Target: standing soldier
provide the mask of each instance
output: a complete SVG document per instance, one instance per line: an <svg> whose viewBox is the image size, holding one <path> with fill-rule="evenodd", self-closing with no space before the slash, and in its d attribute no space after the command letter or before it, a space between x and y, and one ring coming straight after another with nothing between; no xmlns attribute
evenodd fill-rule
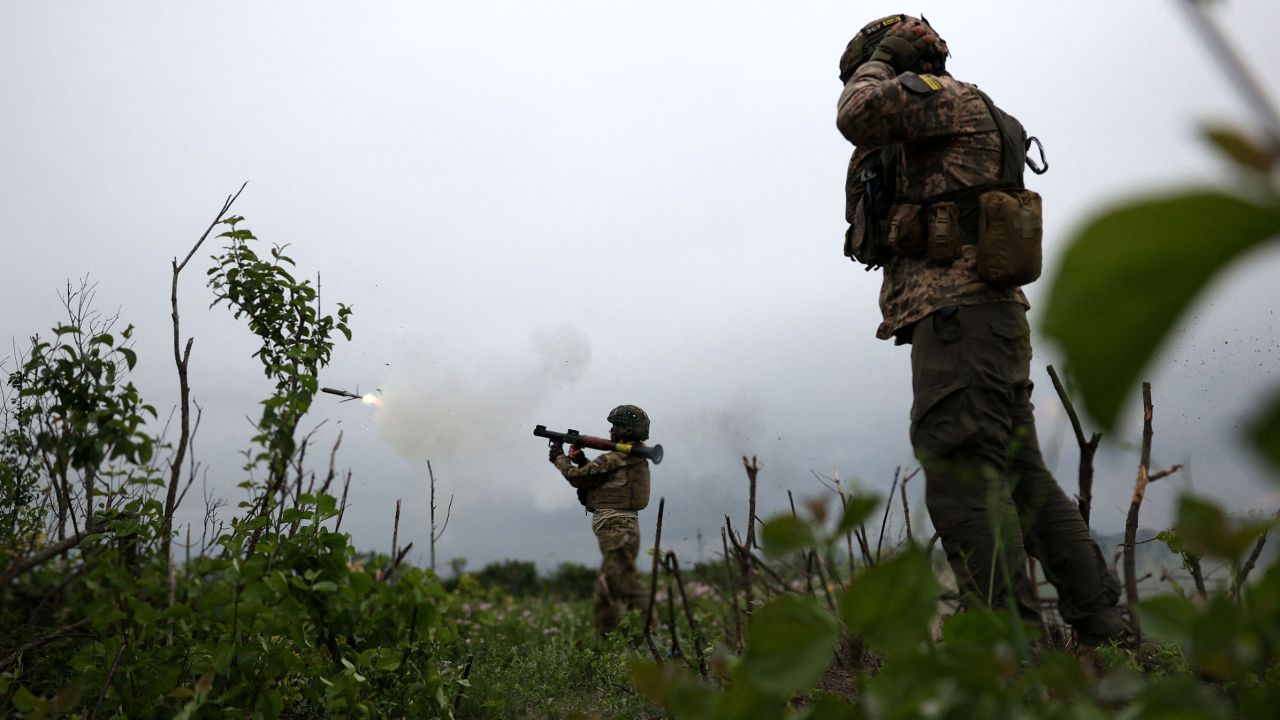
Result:
<svg viewBox="0 0 1280 720"><path fill-rule="evenodd" d="M592 528L598 540L603 560L597 580L593 607L597 630L602 635L616 628L624 608L643 610L643 589L635 566L640 546L638 511L647 506L650 492L650 473L647 459L613 450L589 461L579 446L572 446L567 456L559 445L552 445L549 458L577 491L579 501L592 515ZM640 445L649 437L650 420L642 409L633 405L621 405L611 411L607 418L612 425L609 437L616 442L629 442Z"/></svg>
<svg viewBox="0 0 1280 720"><path fill-rule="evenodd" d="M846 255L870 268L883 267L879 338L912 345L911 442L926 474L926 505L964 594L1002 610L1015 606L1026 622L1043 624L1026 570L1026 552L1039 559L1059 594L1058 609L1085 645L1124 637L1128 627L1117 607L1119 586L1077 510L1046 468L1039 449L1030 400L1028 303L1019 286L1037 278L1040 270L1040 197L1023 186L1023 160L1039 173L1044 168L1025 158L1031 143L1019 122L999 109L977 87L956 80L945 70L949 49L926 20L896 14L866 25L851 41L841 59L837 127L854 146L846 187Z"/></svg>

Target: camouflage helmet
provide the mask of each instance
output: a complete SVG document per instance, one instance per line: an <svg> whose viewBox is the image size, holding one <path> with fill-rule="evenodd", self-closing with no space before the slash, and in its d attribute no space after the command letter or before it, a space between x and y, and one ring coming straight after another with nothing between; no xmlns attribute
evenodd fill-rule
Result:
<svg viewBox="0 0 1280 720"><path fill-rule="evenodd" d="M649 438L650 420L644 410L634 405L621 405L611 410L606 419L620 430L619 434L623 439L638 440L644 440Z"/></svg>
<svg viewBox="0 0 1280 720"><path fill-rule="evenodd" d="M904 14L895 14L878 19L864 26L849 43L839 62L840 77L841 83L847 83L858 67L868 61L886 32L896 25L910 21L918 22L933 29L931 25L923 16L919 18ZM936 57L930 58L935 70L942 71L946 56L950 53L944 40L939 35Z"/></svg>

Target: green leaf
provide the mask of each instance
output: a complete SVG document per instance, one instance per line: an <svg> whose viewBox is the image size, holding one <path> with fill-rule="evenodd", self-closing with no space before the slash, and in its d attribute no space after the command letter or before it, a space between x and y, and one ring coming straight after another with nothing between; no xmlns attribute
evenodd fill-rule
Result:
<svg viewBox="0 0 1280 720"><path fill-rule="evenodd" d="M775 558L782 557L815 544L815 539L812 527L807 523L789 515L773 517L764 524L762 531L763 550L767 556Z"/></svg>
<svg viewBox="0 0 1280 720"><path fill-rule="evenodd" d="M852 531L871 517L879 503L879 497L873 494L851 496L845 505L842 517L835 531L835 537L841 537Z"/></svg>
<svg viewBox="0 0 1280 720"><path fill-rule="evenodd" d="M1190 600L1174 595L1162 595L1142 601L1136 608L1143 632L1162 642L1174 644L1182 648L1190 648L1192 632L1199 614L1196 607Z"/></svg>
<svg viewBox="0 0 1280 720"><path fill-rule="evenodd" d="M841 599L841 612L849 626L873 648L885 655L910 651L929 637L929 624L935 613L939 587L928 558L920 550L910 550L868 569L855 578Z"/></svg>
<svg viewBox="0 0 1280 720"><path fill-rule="evenodd" d="M338 585L333 581L324 580L326 581L318 581L312 585L311 589L316 592L334 592L338 589Z"/></svg>
<svg viewBox="0 0 1280 720"><path fill-rule="evenodd" d="M131 370L135 367L137 360L137 356L135 351L129 348L121 347L116 350L125 358L126 366Z"/></svg>
<svg viewBox="0 0 1280 720"><path fill-rule="evenodd" d="M640 694L654 702L663 704L678 717L691 718L710 718L715 698L714 692L691 676L687 669L672 663L653 663L633 658L629 662L629 670L633 685Z"/></svg>
<svg viewBox="0 0 1280 720"><path fill-rule="evenodd" d="M1204 129L1205 138L1232 160L1241 165L1255 170L1268 171L1278 158L1272 153L1264 150L1238 130L1222 126L1211 126Z"/></svg>
<svg viewBox="0 0 1280 720"><path fill-rule="evenodd" d="M385 650L380 653L376 663L376 669L384 671L393 671L400 667L401 664L400 653L390 650Z"/></svg>
<svg viewBox="0 0 1280 720"><path fill-rule="evenodd" d="M757 688L767 693L787 695L809 687L821 678L832 658L832 649L839 632L837 620L818 605L815 598L785 594L772 600L753 614L749 628L748 642L743 661L745 674Z"/></svg>
<svg viewBox="0 0 1280 720"><path fill-rule="evenodd" d="M1177 532L1190 552L1210 555L1230 560L1238 560L1270 523L1263 521L1235 521L1213 502L1185 494L1179 501Z"/></svg>
<svg viewBox="0 0 1280 720"><path fill-rule="evenodd" d="M1043 325L1044 332L1062 345L1089 412L1107 430L1113 429L1121 407L1166 336L1197 294L1228 264L1280 232L1280 208L1260 205L1215 191L1193 191L1145 200L1115 208L1094 219L1070 244L1053 284Z"/></svg>
<svg viewBox="0 0 1280 720"><path fill-rule="evenodd" d="M1280 478L1280 392L1272 395L1268 407L1250 424L1249 433L1256 449L1270 464Z"/></svg>
<svg viewBox="0 0 1280 720"><path fill-rule="evenodd" d="M1189 681L1184 674L1154 679L1130 706L1125 716L1142 720L1171 718L1193 720L1227 720L1233 716L1229 707L1208 685Z"/></svg>
<svg viewBox="0 0 1280 720"><path fill-rule="evenodd" d="M20 686L12 699L13 706L20 711L25 712L33 712L48 703L33 694L25 687Z"/></svg>

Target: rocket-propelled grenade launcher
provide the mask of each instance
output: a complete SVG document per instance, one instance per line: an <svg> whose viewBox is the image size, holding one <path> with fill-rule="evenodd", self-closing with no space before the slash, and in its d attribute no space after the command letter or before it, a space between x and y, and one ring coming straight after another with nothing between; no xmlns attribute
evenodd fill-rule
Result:
<svg viewBox="0 0 1280 720"><path fill-rule="evenodd" d="M338 389L327 387L321 388L321 392L351 399L355 399L360 400L362 396L346 390Z"/></svg>
<svg viewBox="0 0 1280 720"><path fill-rule="evenodd" d="M537 425L532 433L536 436L548 439L550 445L567 444L595 449L603 451L616 451L646 459L656 464L660 463L663 457L663 449L661 445L646 446L627 442L616 442L609 439L581 434L576 430L570 429L564 433L547 430L544 425Z"/></svg>

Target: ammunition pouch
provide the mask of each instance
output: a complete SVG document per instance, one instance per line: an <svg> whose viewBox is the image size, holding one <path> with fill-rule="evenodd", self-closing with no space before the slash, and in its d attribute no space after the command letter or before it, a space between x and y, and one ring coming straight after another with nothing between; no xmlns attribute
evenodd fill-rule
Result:
<svg viewBox="0 0 1280 720"><path fill-rule="evenodd" d="M938 202L929 206L928 221L927 258L934 265L948 265L959 256L961 244L965 236L961 228L961 214L960 205L955 202Z"/></svg>
<svg viewBox="0 0 1280 720"><path fill-rule="evenodd" d="M917 204L900 204L892 207L888 214L886 245L892 251L905 256L914 257L921 255L926 249L926 233L924 208Z"/></svg>
<svg viewBox="0 0 1280 720"><path fill-rule="evenodd" d="M982 280L998 286L1021 286L1034 281L1040 276L1042 267L1042 208L1040 195L1033 191L1021 189L984 192L978 198L977 273Z"/></svg>
<svg viewBox="0 0 1280 720"><path fill-rule="evenodd" d="M1033 142L1019 121L996 107L986 94L978 90L1001 136L1001 164L999 178L989 183L968 186L927 197L905 197L898 194L898 176L905 171L903 145L888 145L851 159L846 182L846 219L850 225L845 235L844 255L872 269L884 265L891 257L926 258L932 265L945 266L959 258L963 244L977 245L977 274L982 281L1009 288L1030 283L1040 277L1042 261L1042 212L1040 195L1024 188L1023 177L1024 163L1039 175L1047 169L1041 146L1041 164L1034 163L1025 155Z"/></svg>
<svg viewBox="0 0 1280 720"><path fill-rule="evenodd" d="M860 158L856 153L850 161L846 182L846 221L850 224L845 234L844 255L872 269L883 265L886 260L895 253L889 238L893 201L902 154L900 144L877 149Z"/></svg>

